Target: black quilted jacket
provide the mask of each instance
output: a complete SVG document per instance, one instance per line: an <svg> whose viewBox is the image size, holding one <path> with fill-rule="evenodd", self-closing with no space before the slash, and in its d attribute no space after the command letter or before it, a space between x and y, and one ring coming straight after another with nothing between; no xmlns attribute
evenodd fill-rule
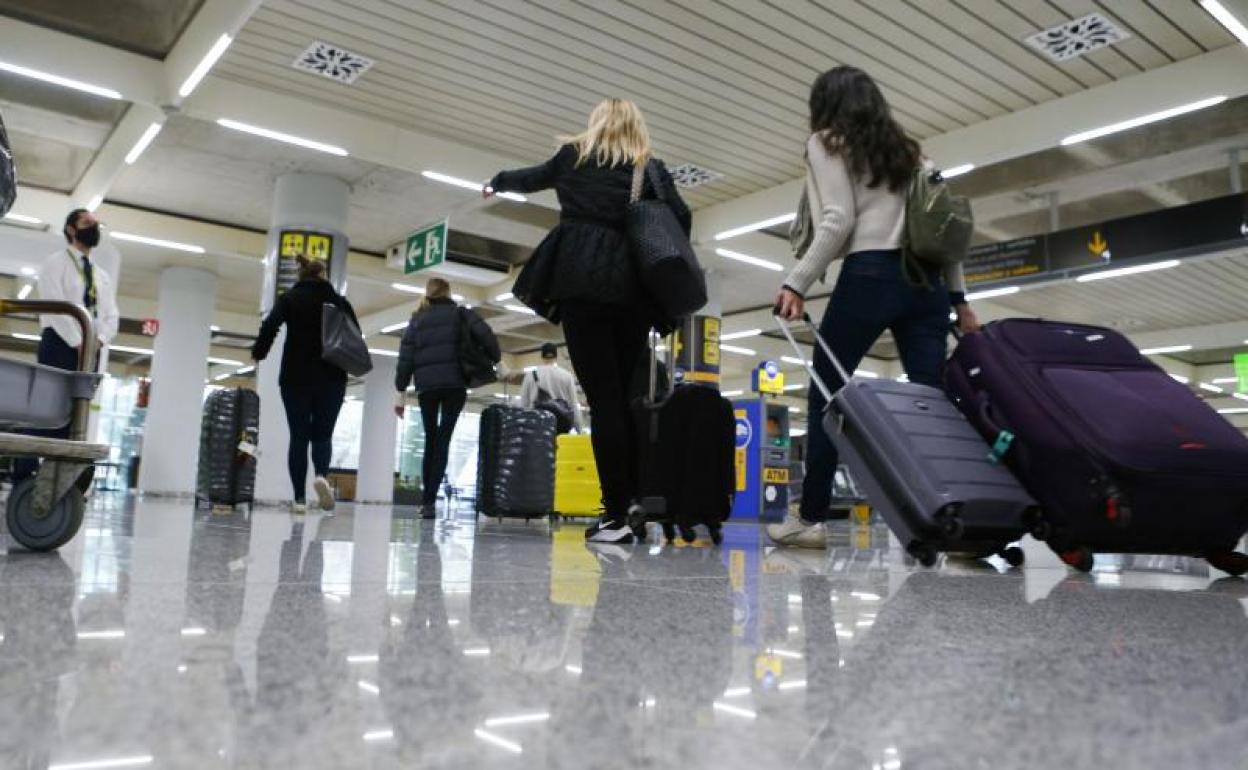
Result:
<svg viewBox="0 0 1248 770"><path fill-rule="evenodd" d="M537 166L498 173L489 184L497 191L530 193L552 188L556 191L561 208L561 221L534 251L533 260L543 255L556 261L544 299L554 302L570 299L616 305L634 306L642 301L640 287L624 231L633 165L601 166L591 160L576 167L576 150L570 145L565 145L549 160ZM661 197L669 203L686 233L690 231L691 216L663 163L658 163L661 190L655 191L648 180L642 194L647 197Z"/></svg>

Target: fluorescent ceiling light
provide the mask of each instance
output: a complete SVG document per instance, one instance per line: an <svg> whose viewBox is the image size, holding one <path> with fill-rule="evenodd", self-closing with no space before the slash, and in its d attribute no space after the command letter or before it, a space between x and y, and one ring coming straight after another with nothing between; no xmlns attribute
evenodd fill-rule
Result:
<svg viewBox="0 0 1248 770"><path fill-rule="evenodd" d="M122 99L122 94L114 90L68 78L6 62L0 61L0 70L49 83L81 91L106 98L118 100Z"/></svg>
<svg viewBox="0 0 1248 770"><path fill-rule="evenodd" d="M20 274L28 277L32 277L37 275L37 270L34 268L25 266L20 268Z"/></svg>
<svg viewBox="0 0 1248 770"><path fill-rule="evenodd" d="M211 332L216 333L221 331L221 327L217 325L214 324L209 327Z"/></svg>
<svg viewBox="0 0 1248 770"><path fill-rule="evenodd" d="M796 213L792 212L767 219L721 232L714 235L714 240L725 240L740 235L768 228L773 226L790 222L796 218Z"/></svg>
<svg viewBox="0 0 1248 770"><path fill-rule="evenodd" d="M856 369L853 373L854 376L873 379L881 377L878 373L870 370L860 369Z"/></svg>
<svg viewBox="0 0 1248 770"><path fill-rule="evenodd" d="M484 184L429 170L421 171L423 177L450 185L472 190L482 192L485 186ZM496 192L497 197L524 203L527 199L522 195L511 192Z"/></svg>
<svg viewBox="0 0 1248 770"><path fill-rule="evenodd" d="M1061 145L1066 146L1130 129L1220 104L1228 98L1223 95L1218 95L1190 103L1178 106L1070 135L1061 141Z"/></svg>
<svg viewBox="0 0 1248 770"><path fill-rule="evenodd" d="M513 753L518 754L522 754L522 746L515 742L506 739L480 728L474 730L475 736L484 741Z"/></svg>
<svg viewBox="0 0 1248 770"><path fill-rule="evenodd" d="M720 339L722 341L726 341L746 338L758 336L762 333L762 329L751 329L747 330L725 334L721 334Z"/></svg>
<svg viewBox="0 0 1248 770"><path fill-rule="evenodd" d="M134 242L164 248L198 254L203 254L206 250L200 246L144 236L114 230L109 232L112 237L120 240Z"/></svg>
<svg viewBox="0 0 1248 770"><path fill-rule="evenodd" d="M365 654L363 655L349 655L345 658L349 664L358 664L375 663L379 662L379 656L376 654Z"/></svg>
<svg viewBox="0 0 1248 770"><path fill-rule="evenodd" d="M154 122L148 127L126 155L123 161L128 165L133 165L139 157L146 149L163 128L163 124Z"/></svg>
<svg viewBox="0 0 1248 770"><path fill-rule="evenodd" d="M78 632L76 635L78 639L119 639L125 637L125 629L107 629L109 630L88 631Z"/></svg>
<svg viewBox="0 0 1248 770"><path fill-rule="evenodd" d="M1219 414L1229 415L1234 414L1248 414L1248 407L1234 407L1230 408L1217 409Z"/></svg>
<svg viewBox="0 0 1248 770"><path fill-rule="evenodd" d="M87 210L94 212L102 203L104 199L104 194L98 194L89 200L86 206Z"/></svg>
<svg viewBox="0 0 1248 770"><path fill-rule="evenodd" d="M493 718L485 720L484 725L488 727L494 727L539 722L549 720L552 715L548 712L535 712L537 713L523 714L513 716Z"/></svg>
<svg viewBox="0 0 1248 770"><path fill-rule="evenodd" d="M37 225L43 224L43 221L35 217L11 212L7 213L3 218L13 221L26 224Z"/></svg>
<svg viewBox="0 0 1248 770"><path fill-rule="evenodd" d="M1020 292L1020 287L1016 286L1009 286L969 293L965 296L968 301L972 301L1010 295Z"/></svg>
<svg viewBox="0 0 1248 770"><path fill-rule="evenodd" d="M1222 384L1233 384L1238 383L1238 377L1225 377L1223 378L1216 378L1210 381L1213 383L1221 385Z"/></svg>
<svg viewBox="0 0 1248 770"><path fill-rule="evenodd" d="M1203 382L1199 382L1199 388L1209 392L1216 393L1225 393L1224 389L1218 386L1209 383Z"/></svg>
<svg viewBox="0 0 1248 770"><path fill-rule="evenodd" d="M807 430L798 428L790 430L790 437L801 437L807 435Z"/></svg>
<svg viewBox="0 0 1248 770"><path fill-rule="evenodd" d="M391 287L396 290L408 293L419 294L425 294L426 290L423 288L401 283L392 283Z"/></svg>
<svg viewBox="0 0 1248 770"><path fill-rule="evenodd" d="M948 179L956 177L967 173L973 170L976 166L972 163L965 163L941 170L941 174L943 178Z"/></svg>
<svg viewBox="0 0 1248 770"><path fill-rule="evenodd" d="M16 333L11 333L11 337L21 340L37 342L41 341L41 336L32 334L14 332Z"/></svg>
<svg viewBox="0 0 1248 770"><path fill-rule="evenodd" d="M452 300L458 303L462 303L466 297L460 294L452 294L451 296Z"/></svg>
<svg viewBox="0 0 1248 770"><path fill-rule="evenodd" d="M405 329L409 324L407 321L397 323L381 328L381 333L386 334L392 333L401 329Z"/></svg>
<svg viewBox="0 0 1248 770"><path fill-rule="evenodd" d="M802 389L806 387L806 383L795 383L793 384L785 385L783 389L785 391L794 391Z"/></svg>
<svg viewBox="0 0 1248 770"><path fill-rule="evenodd" d="M800 414L802 410L798 407L790 406L789 408L789 412L795 414Z"/></svg>
<svg viewBox="0 0 1248 770"><path fill-rule="evenodd" d="M1080 282L1087 282L1129 275L1133 274L1173 268L1179 266L1179 260L1168 260L1166 261L1094 272L1078 276L1076 280Z"/></svg>
<svg viewBox="0 0 1248 770"><path fill-rule="evenodd" d="M356 685L362 690L371 694L377 695L380 694L380 689L376 684L363 680L359 680Z"/></svg>
<svg viewBox="0 0 1248 770"><path fill-rule="evenodd" d="M751 719L757 718L757 712L716 701L712 703L714 710L740 717Z"/></svg>
<svg viewBox="0 0 1248 770"><path fill-rule="evenodd" d="M181 629L181 635L186 636L203 636L207 634L207 630L202 627L189 627Z"/></svg>
<svg viewBox="0 0 1248 770"><path fill-rule="evenodd" d="M1153 355L1171 353L1184 352L1192 350L1193 346L1189 344L1187 345L1176 345L1155 347L1151 348L1141 349L1140 353L1144 355Z"/></svg>
<svg viewBox="0 0 1248 770"><path fill-rule="evenodd" d="M33 284L27 283L21 287L17 296L17 300L25 300L31 293L33 289Z"/></svg>
<svg viewBox="0 0 1248 770"><path fill-rule="evenodd" d="M369 348L368 351L370 354L384 357L389 357L398 358L398 352L380 349Z"/></svg>
<svg viewBox="0 0 1248 770"><path fill-rule="evenodd" d="M238 369L235 373L237 375L244 375L249 374L255 371L256 367L253 365L249 365Z"/></svg>
<svg viewBox="0 0 1248 770"><path fill-rule="evenodd" d="M506 302L514 298L514 294L511 292L506 292L497 296L493 299L497 302Z"/></svg>
<svg viewBox="0 0 1248 770"><path fill-rule="evenodd" d="M189 96L215 64L232 42L231 36L227 34L222 34L181 85L178 92L180 97L184 98Z"/></svg>
<svg viewBox="0 0 1248 770"><path fill-rule="evenodd" d="M518 313L528 315L536 315L535 311L527 307L514 304L508 304L504 306L507 310Z"/></svg>
<svg viewBox="0 0 1248 770"><path fill-rule="evenodd" d="M770 653L776 656L784 658L800 660L804 657L801 653L785 649L777 648L771 648Z"/></svg>
<svg viewBox="0 0 1248 770"><path fill-rule="evenodd" d="M751 694L752 690L750 687L737 687L728 689L723 693L723 697L737 697Z"/></svg>
<svg viewBox="0 0 1248 770"><path fill-rule="evenodd" d="M243 362L231 359L221 358L209 356L207 359L208 363L236 367L240 367L244 365Z"/></svg>
<svg viewBox="0 0 1248 770"><path fill-rule="evenodd" d="M489 656L491 652L490 648L484 647L479 648L467 648L463 650L463 655L468 656Z"/></svg>
<svg viewBox="0 0 1248 770"><path fill-rule="evenodd" d="M376 741L393 739L394 735L393 730L389 729L377 730L365 733L362 737L364 741Z"/></svg>
<svg viewBox="0 0 1248 770"><path fill-rule="evenodd" d="M807 687L807 680L792 680L794 681L782 682L777 685L777 689L783 691L794 689L801 689Z"/></svg>
<svg viewBox="0 0 1248 770"><path fill-rule="evenodd" d="M224 381L234 375L229 372L214 376L213 381L217 382Z"/></svg>
<svg viewBox="0 0 1248 770"><path fill-rule="evenodd" d="M1183 384L1187 384L1191 381L1188 378L1183 376L1174 374L1168 375L1173 379Z"/></svg>
<svg viewBox="0 0 1248 770"><path fill-rule="evenodd" d="M797 365L813 366L813 361L805 360L807 361L791 356L782 356L781 359L784 362Z"/></svg>
<svg viewBox="0 0 1248 770"><path fill-rule="evenodd" d="M1248 27L1217 0L1199 0L1202 7L1219 21L1226 29L1248 47Z"/></svg>
<svg viewBox="0 0 1248 770"><path fill-rule="evenodd" d="M724 391L720 394L724 397L736 397L740 396L744 394L744 390L732 390L728 391Z"/></svg>
<svg viewBox="0 0 1248 770"><path fill-rule="evenodd" d="M235 130L331 154L344 157L348 155L348 151L340 147L260 127L255 126L224 118L217 119L218 125Z"/></svg>
<svg viewBox="0 0 1248 770"><path fill-rule="evenodd" d="M740 355L751 356L757 355L756 351L752 349L730 345L725 345L721 344L720 347L721 351Z"/></svg>
<svg viewBox="0 0 1248 770"><path fill-rule="evenodd" d="M777 271L783 271L783 266L774 262L727 249L717 248L715 253L722 257L770 270Z"/></svg>
<svg viewBox="0 0 1248 770"><path fill-rule="evenodd" d="M122 757L66 763L61 763L50 765L48 770L109 770L115 768L124 768L144 766L150 764L154 761L154 757L150 755L139 755L135 756Z"/></svg>
<svg viewBox="0 0 1248 770"><path fill-rule="evenodd" d="M118 352L149 356L153 355L153 350L144 348L134 347L122 345L110 345L108 350Z"/></svg>

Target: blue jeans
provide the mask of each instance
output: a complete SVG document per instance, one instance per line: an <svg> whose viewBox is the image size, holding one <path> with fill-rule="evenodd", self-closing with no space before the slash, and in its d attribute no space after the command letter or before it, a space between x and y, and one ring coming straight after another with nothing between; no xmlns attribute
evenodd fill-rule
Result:
<svg viewBox="0 0 1248 770"><path fill-rule="evenodd" d="M885 330L892 330L905 372L912 382L939 387L940 371L946 357L950 302L939 268L926 269L930 289L912 286L903 274L900 250L858 252L847 256L819 330L847 372L851 374ZM821 423L826 402L820 390L812 385L809 389L809 413L808 444L800 514L808 523L826 520L839 455ZM844 384L819 346L815 346L814 369L834 393Z"/></svg>

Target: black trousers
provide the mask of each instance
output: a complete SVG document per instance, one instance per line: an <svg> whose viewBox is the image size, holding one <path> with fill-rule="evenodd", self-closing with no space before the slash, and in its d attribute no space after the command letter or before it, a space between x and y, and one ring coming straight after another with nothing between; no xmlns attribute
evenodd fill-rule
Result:
<svg viewBox="0 0 1248 770"><path fill-rule="evenodd" d="M344 400L346 381L281 386L281 393L290 432L288 455L288 468L294 493L294 499L301 502L305 499L309 446L316 475L323 476L328 473L332 455L332 438L337 419Z"/></svg>
<svg viewBox="0 0 1248 770"><path fill-rule="evenodd" d="M78 370L78 350L68 345L50 326L43 329L37 352L37 363L65 370L74 371ZM13 463L13 482L20 481L34 475L40 465L37 458L20 458ZM23 434L33 436L64 439L69 437L70 425L59 428L23 430Z"/></svg>
<svg viewBox="0 0 1248 770"><path fill-rule="evenodd" d="M646 344L649 324L635 309L619 306L569 302L562 307L562 323L573 368L588 400L591 416L592 440L607 516L622 519L637 493L640 460L637 434L630 398L632 381Z"/></svg>
<svg viewBox="0 0 1248 770"><path fill-rule="evenodd" d="M438 490L447 469L451 441L458 418L466 402L467 392L461 388L429 390L418 395L425 435L425 448L422 466L422 502L426 505L435 505Z"/></svg>

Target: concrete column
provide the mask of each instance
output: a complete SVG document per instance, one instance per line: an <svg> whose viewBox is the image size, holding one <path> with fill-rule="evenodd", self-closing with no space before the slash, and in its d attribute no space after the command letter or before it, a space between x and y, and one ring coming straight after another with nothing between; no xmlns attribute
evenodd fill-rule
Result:
<svg viewBox="0 0 1248 770"><path fill-rule="evenodd" d="M350 187L338 178L315 174L287 174L277 179L265 265L266 277L261 289L260 308L262 316L270 310L274 301L274 288L278 266L276 249L277 232L284 227L316 229L333 232L341 241L341 254L346 254L346 230ZM256 374L258 391L261 401L261 413L256 486L256 499L262 502L288 501L292 498L286 460L289 438L278 382L285 334L284 328L279 334L267 359L258 366ZM331 268L330 279L340 291L344 288L346 268L345 258ZM307 499L315 499L308 489ZM308 481L310 487L312 476L309 472Z"/></svg>
<svg viewBox="0 0 1248 770"><path fill-rule="evenodd" d="M151 372L152 388L143 441L140 487L143 492L189 494L195 491L203 390L210 344L210 328L215 304L216 276L204 270L171 266L162 272L159 282L158 315L160 330L155 340Z"/></svg>
<svg viewBox="0 0 1248 770"><path fill-rule="evenodd" d="M374 368L366 377L360 447L356 501L362 503L392 504L393 500L396 431L399 421L394 413L395 395L394 383L397 358L374 355Z"/></svg>

